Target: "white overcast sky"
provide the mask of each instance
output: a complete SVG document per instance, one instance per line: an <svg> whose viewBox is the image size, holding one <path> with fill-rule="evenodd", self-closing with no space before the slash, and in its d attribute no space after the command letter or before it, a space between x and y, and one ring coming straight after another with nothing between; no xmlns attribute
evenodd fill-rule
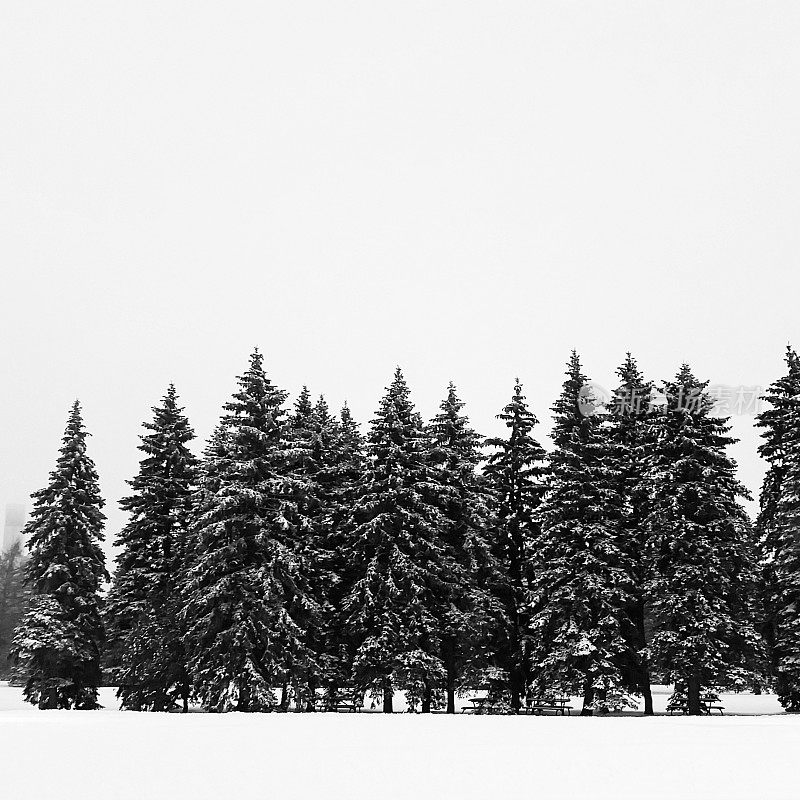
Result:
<svg viewBox="0 0 800 800"><path fill-rule="evenodd" d="M800 237L800 5L796 2L612 2L156 2L4 0L0 6L0 287L3 381L0 396L0 503L25 501L51 470L71 400L81 398L108 508L110 537L125 520L115 505L137 467L140 424L172 380L200 437L207 437L254 344L263 349L271 377L294 395L304 382L338 407L346 398L362 423L369 419L396 363L403 367L424 417L433 414L449 380L457 382L477 429L489 434L518 374L546 433L570 348L579 350L589 375L606 385L629 348L651 378L672 377L683 360L715 383L765 385L781 373L785 343L800 343L798 308ZM735 419L741 477L756 492L762 475L751 416Z"/></svg>

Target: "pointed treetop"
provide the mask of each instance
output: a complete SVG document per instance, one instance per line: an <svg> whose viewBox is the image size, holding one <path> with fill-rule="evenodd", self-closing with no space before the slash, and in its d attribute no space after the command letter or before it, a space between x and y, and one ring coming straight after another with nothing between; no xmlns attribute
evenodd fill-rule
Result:
<svg viewBox="0 0 800 800"><path fill-rule="evenodd" d="M164 394L165 405L173 405L173 406L177 404L178 394L174 382L169 382L167 389L165 396Z"/></svg>
<svg viewBox="0 0 800 800"><path fill-rule="evenodd" d="M65 431L65 438L72 438L83 430L82 408L79 400L77 398L71 406Z"/></svg>
<svg viewBox="0 0 800 800"><path fill-rule="evenodd" d="M512 396L509 402L495 418L505 422L506 427L510 429L509 440L507 441L500 438L491 438L486 441L486 445L505 449L509 446L513 447L517 442L527 441L532 430L538 423L538 419L528 406L526 400L526 396L522 393L523 387L520 381L516 377ZM539 444L534 442L536 448L540 449Z"/></svg>
<svg viewBox="0 0 800 800"><path fill-rule="evenodd" d="M358 424L354 419L347 403L345 402L339 414L340 426L339 430L340 436L340 440L345 448L349 448L360 454L363 443L363 438Z"/></svg>
<svg viewBox="0 0 800 800"><path fill-rule="evenodd" d="M464 407L466 403L459 398L455 384L450 382L447 388L447 395L439 405L440 413L435 416L431 423L434 427L449 423L467 423L467 417L459 414Z"/></svg>
<svg viewBox="0 0 800 800"><path fill-rule="evenodd" d="M415 440L421 437L422 422L411 399L411 392L399 367L395 371L392 381L381 398L376 416L371 422L369 437L370 442L375 445L387 445L390 441L395 445L403 446L406 441Z"/></svg>
<svg viewBox="0 0 800 800"><path fill-rule="evenodd" d="M636 360L632 355L630 351L627 351L625 361L616 369L616 374L625 385L632 386L643 385L644 381L643 376Z"/></svg>
<svg viewBox="0 0 800 800"><path fill-rule="evenodd" d="M402 372L401 367L397 366L390 384L386 389L386 394L382 400L381 406L385 408L388 405L399 403L403 404L410 403L410 390Z"/></svg>
<svg viewBox="0 0 800 800"><path fill-rule="evenodd" d="M554 421L551 437L557 447L566 447L574 433L583 436L588 434L589 428L597 423L598 416L586 411L593 409L592 394L585 391L589 381L582 369L581 362L577 353L574 349L570 355L565 373L566 378L562 385L562 392L551 409L554 415Z"/></svg>
<svg viewBox="0 0 800 800"><path fill-rule="evenodd" d="M331 418L330 409L324 396L321 393L314 407L314 414L321 423L324 424L328 422Z"/></svg>
<svg viewBox="0 0 800 800"><path fill-rule="evenodd" d="M310 392L307 386L303 385L300 393L295 403L295 419L310 418L313 412L313 407L311 401L311 397Z"/></svg>
<svg viewBox="0 0 800 800"><path fill-rule="evenodd" d="M677 410L693 414L707 415L714 406L714 401L704 392L710 381L700 381L695 375L689 364L683 363L675 378L672 391L667 387L667 394L673 394L673 400L677 405Z"/></svg>
<svg viewBox="0 0 800 800"><path fill-rule="evenodd" d="M250 375L261 375L264 373L263 360L263 355L259 352L258 348L255 348L248 358L248 368L245 373L245 376Z"/></svg>
<svg viewBox="0 0 800 800"><path fill-rule="evenodd" d="M496 417L496 418L505 422L508 428L516 428L520 426L524 427L528 431L538 424L538 420L534 413L529 409L526 401L526 397L523 393L523 386L518 377L515 380L512 396L509 402Z"/></svg>
<svg viewBox="0 0 800 800"><path fill-rule="evenodd" d="M263 356L257 347L254 348L249 357L248 362L249 365L246 374L256 374L263 373Z"/></svg>
<svg viewBox="0 0 800 800"><path fill-rule="evenodd" d="M263 357L256 349L250 357L248 370L237 378L239 389L232 395L232 399L222 407L229 414L222 419L226 426L239 427L246 426L262 430L275 430L277 426L276 416L283 412L281 408L288 394L273 385L263 368Z"/></svg>
<svg viewBox="0 0 800 800"><path fill-rule="evenodd" d="M407 388L407 384L404 375L400 366L396 366L391 385L392 388L397 388L401 390L401 391Z"/></svg>
<svg viewBox="0 0 800 800"><path fill-rule="evenodd" d="M465 404L459 397L454 382L450 381L447 388L447 394L445 398L440 404L441 411L446 412L449 410L456 414L463 408Z"/></svg>
<svg viewBox="0 0 800 800"><path fill-rule="evenodd" d="M676 375L675 382L680 385L687 386L696 386L700 384L688 363L684 362L680 368Z"/></svg>
<svg viewBox="0 0 800 800"><path fill-rule="evenodd" d="M468 416L462 412L466 404L459 397L454 383L450 381L445 399L439 404L440 411L430 422L428 430L435 444L435 455L446 468L455 472L466 467L470 470L483 459L481 449L484 439L471 428Z"/></svg>
<svg viewBox="0 0 800 800"><path fill-rule="evenodd" d="M183 408L179 406L179 397L174 383L170 383L167 388L166 392L162 398L162 403L161 407L153 407L153 411L157 412L167 412L167 414L174 414L182 412Z"/></svg>
<svg viewBox="0 0 800 800"><path fill-rule="evenodd" d="M764 515L771 516L775 511L777 499L784 479L783 471L796 450L792 443L800 439L799 413L800 409L800 359L792 346L787 344L784 359L787 366L786 372L770 384L759 399L767 404L756 416L755 427L761 429L762 442L757 449L759 453L769 464L762 488L761 502L762 506L762 524L765 520Z"/></svg>
<svg viewBox="0 0 800 800"><path fill-rule="evenodd" d="M621 382L612 395L609 410L619 423L627 421L634 423L644 414L652 411L654 399L652 382L646 380L635 359L629 351L625 359L615 372Z"/></svg>
<svg viewBox="0 0 800 800"><path fill-rule="evenodd" d="M67 421L62 439L62 446L60 450L60 461L66 463L64 459L68 460L72 459L75 453L81 453L85 452L85 440L91 434L85 429L82 414L82 409L79 400L75 400L70 408Z"/></svg>
<svg viewBox="0 0 800 800"><path fill-rule="evenodd" d="M340 414L340 418L342 423L346 424L354 422L351 411L346 400L341 407Z"/></svg>
<svg viewBox="0 0 800 800"><path fill-rule="evenodd" d="M572 350L567 363L567 367L565 371L566 379L563 384L563 387L572 391L575 386L579 388L588 382L588 377L584 374L580 358L576 350Z"/></svg>

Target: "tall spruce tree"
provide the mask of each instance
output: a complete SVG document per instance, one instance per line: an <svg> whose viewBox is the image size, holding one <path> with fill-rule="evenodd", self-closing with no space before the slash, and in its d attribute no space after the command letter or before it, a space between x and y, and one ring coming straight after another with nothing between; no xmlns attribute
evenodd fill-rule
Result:
<svg viewBox="0 0 800 800"><path fill-rule="evenodd" d="M310 442L310 455L314 465L314 474L317 493L326 531L330 532L338 507L339 493L343 485L343 469L345 465L348 442L343 425L331 412L324 396L320 396L314 406L312 414L313 426ZM356 435L360 439L356 426ZM349 416L349 412L345 407L345 411ZM348 417L351 424L353 419Z"/></svg>
<svg viewBox="0 0 800 800"><path fill-rule="evenodd" d="M758 533L764 538L764 554L775 554L771 535L773 522L780 501L783 482L789 467L787 458L791 455L794 433L794 421L800 409L800 359L794 349L788 344L785 355L786 373L772 384L762 398L770 407L757 416L756 427L760 428L763 441L757 451L768 463L760 495L760 511L757 522Z"/></svg>
<svg viewBox="0 0 800 800"><path fill-rule="evenodd" d="M196 529L196 562L188 569L184 592L185 640L195 691L205 707L214 711L263 711L280 707L273 689L293 683L302 684L314 668L314 658L306 644L306 629L318 610L308 590L305 565L299 543L308 525L302 514L307 483L295 477L295 449L288 430L283 404L287 395L273 385L263 370L263 357L257 350L251 356L248 370L238 380L239 388L225 408L226 413L210 447L211 463L205 467L200 495L201 503Z"/></svg>
<svg viewBox="0 0 800 800"><path fill-rule="evenodd" d="M289 426L294 454L294 475L306 484L301 497L300 513L306 521L299 545L299 551L305 565L305 573L309 593L318 609L313 625L306 627L306 647L316 655L316 669L308 673L305 697L298 696L298 705L313 711L317 686L328 682L333 668L329 624L331 613L330 599L332 587L338 578L330 541L335 502L337 447L339 429L337 420L330 414L326 401L322 396L313 405L308 388L304 386L296 402Z"/></svg>
<svg viewBox="0 0 800 800"><path fill-rule="evenodd" d="M500 580L499 567L486 537L490 518L487 490L477 468L484 458L481 451L483 439L470 427L468 417L462 413L465 403L459 399L455 385L451 382L439 412L430 422L428 429L433 445L432 456L442 484L441 499L445 525L442 536L459 570L456 580L452 582L453 594L442 618L440 657L445 668L446 712L455 714L455 692L466 683L475 684L475 676L490 663L490 638L507 623L503 608L496 595ZM423 711L430 710L430 698L423 698Z"/></svg>
<svg viewBox="0 0 800 800"><path fill-rule="evenodd" d="M352 680L354 659L361 642L360 633L352 630L348 622L349 614L345 607L347 597L352 587L361 576L358 565L351 560L348 553L348 524L359 492L363 490L366 461L366 442L346 403L340 411L338 422L331 427L335 437L330 447L326 466L319 480L325 494L328 516L326 550L330 557L330 567L333 578L328 589L328 601L323 613L323 623L325 642L326 684L334 695L338 688L349 684Z"/></svg>
<svg viewBox="0 0 800 800"><path fill-rule="evenodd" d="M506 624L498 639L497 663L507 674L512 709L518 710L530 676L530 663L525 643L529 620L527 615L528 595L531 577L528 549L531 542L539 537L539 528L536 513L545 491L543 472L546 452L531 434L538 421L528 407L521 384L517 378L510 401L497 416L507 426L507 436L487 439L486 445L494 450L488 458L484 473L493 497L494 532L492 547L503 577L498 589L498 595L504 609Z"/></svg>
<svg viewBox="0 0 800 800"><path fill-rule="evenodd" d="M785 355L786 373L772 384L761 399L770 405L756 418L756 427L760 428L763 441L757 450L767 464L759 498L760 508L756 523L761 582L760 629L766 645L770 673L780 681L775 645L779 612L785 616L786 601L791 605L792 590L785 596L783 586L779 583L776 568L777 562L782 562L781 573L782 582L789 577L785 567L792 558L791 540L788 536L786 515L793 515L791 493L796 487L786 485L789 470L796 456L797 438L797 421L800 416L800 359L792 346L787 346ZM782 546L790 544L790 552L783 556Z"/></svg>
<svg viewBox="0 0 800 800"><path fill-rule="evenodd" d="M86 450L87 432L84 427L80 405L77 400L71 408L56 467L50 474L48 486L33 494L33 511L24 531L30 553L25 580L32 595L27 611L15 634L12 653L25 683L24 694L26 700L42 709L69 708L98 709L97 691L101 678L100 660L104 637L100 608L102 583L108 579L102 547L104 517L96 469Z"/></svg>
<svg viewBox="0 0 800 800"><path fill-rule="evenodd" d="M797 533L800 519L800 499L798 495L800 469L800 359L789 345L785 357L787 368L786 374L773 383L762 398L770 406L758 416L756 425L762 429L763 442L758 451L768 464L760 495L760 512L756 523L762 584L761 599L761 629L767 648L770 669L782 704L790 711L800 711L800 680L798 634L800 627L800 582L798 578L800 538Z"/></svg>
<svg viewBox="0 0 800 800"><path fill-rule="evenodd" d="M441 534L446 524L439 509L441 486L430 453L431 444L414 409L404 377L398 368L373 420L367 443L368 463L356 489L354 506L346 525L346 555L353 567L344 603L345 621L353 638L353 680L356 686L382 696L384 713L392 713L394 690L403 688L411 704L421 701L430 690L444 683L444 669L440 657L441 612L454 591L450 585L457 570Z"/></svg>
<svg viewBox="0 0 800 800"><path fill-rule="evenodd" d="M632 602L632 559L626 545L625 506L620 467L620 454L604 412L596 403L576 352L572 351L562 392L554 407L553 451L549 457L549 488L540 509L541 532L531 548L532 569L530 623L533 680L537 693L554 692L583 695L582 716L615 709L629 702L621 663L628 649L627 608Z"/></svg>
<svg viewBox="0 0 800 800"><path fill-rule="evenodd" d="M106 616L110 642L118 653L118 695L124 708L135 710L166 711L179 702L188 710L190 685L178 616L180 608L179 581L187 556L187 544L192 518L192 502L197 480L197 460L187 445L194 439L194 433L180 406L175 386L170 385L160 405L153 407L153 420L143 424L147 433L141 437L140 451L144 453L137 476L129 483L133 491L119 506L130 514L130 520L118 535L115 544L120 550L113 582L106 606Z"/></svg>
<svg viewBox="0 0 800 800"><path fill-rule="evenodd" d="M654 440L648 477L649 502L647 556L651 568L647 588L655 627L648 654L667 680L674 681L678 697L685 691L687 712L696 716L702 712L702 694L725 686L743 686L750 679L753 654L758 645L752 624L749 605L754 589L754 555L750 521L740 502L748 493L735 477L735 464L725 453L731 443L727 421L709 414L713 404L706 392L707 382L700 382L684 364L674 380L663 385L667 402L663 413L653 416Z"/></svg>
<svg viewBox="0 0 800 800"><path fill-rule="evenodd" d="M625 501L623 548L632 571L631 601L627 608L630 623L624 627L629 639L627 652L622 656L623 672L628 689L642 694L644 701L644 714L654 714L649 665L646 656L648 618L646 593L647 563L645 552L648 503L646 480L651 428L648 417L653 410L653 386L643 376L635 359L627 352L625 360L617 370L620 383L611 400L608 419L609 430L618 460L615 469L620 479L620 489Z"/></svg>
<svg viewBox="0 0 800 800"><path fill-rule="evenodd" d="M776 687L781 704L790 712L800 712L800 413L795 413L784 441L786 452L782 465L785 471L781 478L781 490L770 525L770 540L773 557L768 563L770 581L768 585L771 632L772 656Z"/></svg>

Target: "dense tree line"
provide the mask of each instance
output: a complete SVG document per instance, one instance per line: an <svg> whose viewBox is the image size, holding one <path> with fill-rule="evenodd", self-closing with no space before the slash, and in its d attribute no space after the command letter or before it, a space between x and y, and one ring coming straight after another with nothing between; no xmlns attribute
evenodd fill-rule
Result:
<svg viewBox="0 0 800 800"><path fill-rule="evenodd" d="M536 438L537 419L518 380L500 414L504 434L485 440L473 430L456 387L450 383L438 411L428 422L416 409L402 371L397 369L364 436L346 406L337 414L304 388L291 408L255 351L200 458L192 453L194 434L172 385L145 424L140 467L121 506L130 518L115 540L119 553L109 593L104 598L103 507L79 406L72 407L57 464L46 488L34 495L34 511L25 531L30 552L24 583L30 597L11 649L29 700L43 708L94 708L103 668L126 709L164 711L197 703L211 711L313 710L320 694L369 696L389 713L399 691L414 709L454 711L457 692L485 686L496 705L516 711L529 699L555 693L583 697L582 714L616 711L644 696L645 713L652 713L651 680L674 683L676 700L698 715L705 695L729 688L775 685L785 708L800 711L800 362L789 349L787 374L770 387L759 422L765 438L760 450L768 465L757 523L752 526L741 502L748 494L736 478L727 420L716 415L708 387L684 364L673 380L654 385L629 354L618 369L619 385L610 402L600 403L576 353L572 352L553 412L552 447L548 452ZM9 579L0 588L0 623L22 599L22 584ZM1 559L0 575L19 568Z"/></svg>

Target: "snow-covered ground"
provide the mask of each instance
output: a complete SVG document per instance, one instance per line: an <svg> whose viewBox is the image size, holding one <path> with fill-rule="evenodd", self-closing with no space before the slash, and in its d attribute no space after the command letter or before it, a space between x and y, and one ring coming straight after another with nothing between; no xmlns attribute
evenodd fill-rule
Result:
<svg viewBox="0 0 800 800"><path fill-rule="evenodd" d="M113 689L103 689L101 700L108 708L97 712L41 712L22 702L20 690L0 683L0 797L12 800L55 798L97 800L143 799L312 798L497 798L693 798L712 799L797 798L800 794L796 760L800 747L800 718L782 714L774 696L723 695L726 717L589 718L355 714L167 715L116 711ZM664 708L669 690L657 688L656 709Z"/></svg>

